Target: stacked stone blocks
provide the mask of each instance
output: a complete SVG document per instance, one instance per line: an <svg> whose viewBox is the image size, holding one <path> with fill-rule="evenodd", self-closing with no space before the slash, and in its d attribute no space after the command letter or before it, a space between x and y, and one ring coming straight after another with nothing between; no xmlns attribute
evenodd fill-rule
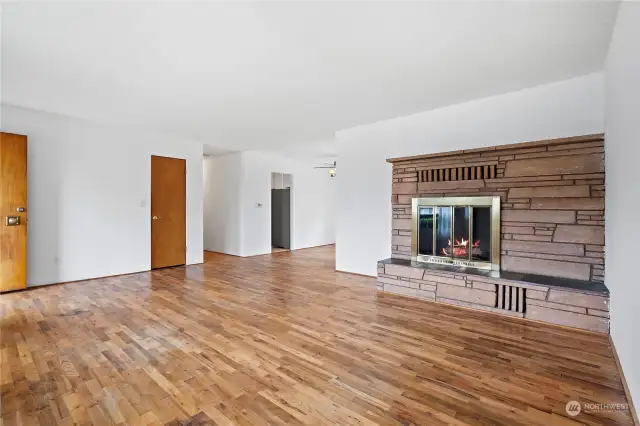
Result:
<svg viewBox="0 0 640 426"><path fill-rule="evenodd" d="M484 148L387 160L393 164L392 203L392 258L407 259L411 258L411 199L417 197L497 195L501 197L501 269L506 271L544 274L559 277L604 282L604 205L605 187L604 158L604 140L602 134ZM472 175L460 172L466 168L479 169L485 166L495 166L490 173L477 173L482 179L471 179ZM424 181L426 175L428 179L434 176L450 180ZM447 173L423 173L430 170Z"/></svg>
<svg viewBox="0 0 640 426"><path fill-rule="evenodd" d="M536 320L603 333L609 333L609 296L587 291L547 286L518 281L491 278L468 273L460 273L427 269L420 267L405 266L378 262L377 290L421 299L488 311L501 314ZM526 302L524 312L516 312L497 308L497 285L508 285L526 290Z"/></svg>

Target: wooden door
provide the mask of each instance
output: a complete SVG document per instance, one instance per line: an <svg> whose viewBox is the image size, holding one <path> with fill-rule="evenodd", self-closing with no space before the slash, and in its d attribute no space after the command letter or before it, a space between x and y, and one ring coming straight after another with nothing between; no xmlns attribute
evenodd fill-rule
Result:
<svg viewBox="0 0 640 426"><path fill-rule="evenodd" d="M27 136L5 133L0 133L0 254L0 292L25 288L27 284Z"/></svg>
<svg viewBox="0 0 640 426"><path fill-rule="evenodd" d="M151 265L152 269L186 264L186 161L182 159L156 156L151 156Z"/></svg>

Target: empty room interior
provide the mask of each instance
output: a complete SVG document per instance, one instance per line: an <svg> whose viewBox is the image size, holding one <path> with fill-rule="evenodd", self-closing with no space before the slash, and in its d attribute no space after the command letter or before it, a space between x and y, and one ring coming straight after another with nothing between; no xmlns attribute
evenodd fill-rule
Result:
<svg viewBox="0 0 640 426"><path fill-rule="evenodd" d="M640 286L636 255L640 241L640 177L640 2L607 0L563 1L60 1L0 2L0 426L89 425L356 425L363 426L456 425L640 425Z"/></svg>

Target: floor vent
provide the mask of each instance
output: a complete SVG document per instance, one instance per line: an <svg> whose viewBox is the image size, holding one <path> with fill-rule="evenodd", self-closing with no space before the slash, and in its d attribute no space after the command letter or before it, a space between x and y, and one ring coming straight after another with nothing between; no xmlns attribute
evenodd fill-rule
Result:
<svg viewBox="0 0 640 426"><path fill-rule="evenodd" d="M496 165L485 165L483 166L472 166L448 168L421 170L417 172L419 181L424 182L460 181L467 180L473 180L492 179L496 177Z"/></svg>
<svg viewBox="0 0 640 426"><path fill-rule="evenodd" d="M503 310L515 312L524 313L526 308L526 289L514 286L496 284L497 295L495 307Z"/></svg>

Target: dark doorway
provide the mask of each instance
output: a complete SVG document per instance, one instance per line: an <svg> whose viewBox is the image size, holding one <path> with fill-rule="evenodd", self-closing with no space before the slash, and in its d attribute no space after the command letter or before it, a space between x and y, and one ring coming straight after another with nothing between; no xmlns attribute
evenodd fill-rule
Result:
<svg viewBox="0 0 640 426"><path fill-rule="evenodd" d="M286 188L284 189L272 189L271 194L271 229L272 247L286 249L290 249L290 225L291 221L290 214L291 200L290 195L290 188Z"/></svg>

